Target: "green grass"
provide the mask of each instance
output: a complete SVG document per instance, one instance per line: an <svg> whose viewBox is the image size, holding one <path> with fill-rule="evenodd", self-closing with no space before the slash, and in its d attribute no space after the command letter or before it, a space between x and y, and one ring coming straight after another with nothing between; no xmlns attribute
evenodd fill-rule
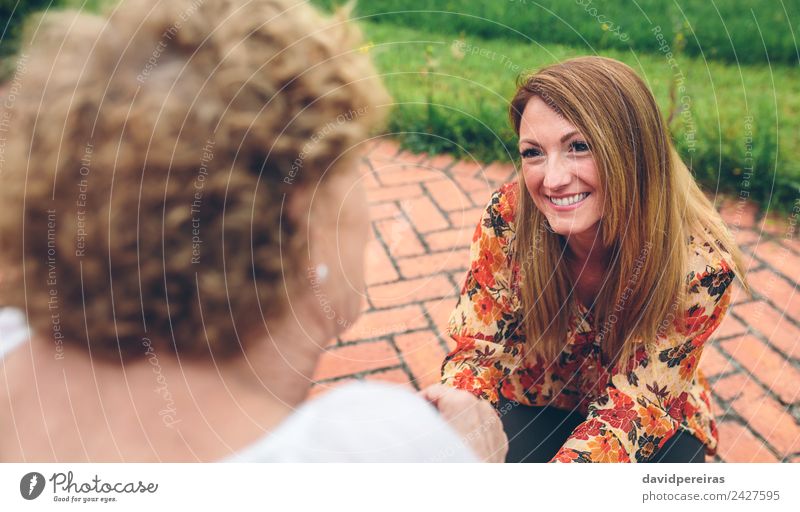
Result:
<svg viewBox="0 0 800 512"><path fill-rule="evenodd" d="M768 209L787 211L800 194L800 97L797 93L800 70L786 66L773 67L762 65L737 67L685 56L678 56L679 70L684 76L689 100L687 112L680 114L681 103L672 106L669 93L675 74L663 56L608 50L602 54L628 63L648 82L666 116L673 109L677 109L671 128L678 150L708 190L738 194L742 189ZM516 138L507 121L507 103L514 91L515 79L519 73L556 61L588 53L582 49L559 45L511 43L507 40L487 40L471 37L460 40L461 56L454 48L454 37L380 23L364 25L371 53L397 103L391 116L389 129L397 134L404 146L414 151L445 152L486 161L516 159ZM752 150L753 170L749 184L744 184L746 152ZM695 133L696 144L691 148L686 133ZM749 149L747 135L753 138Z"/></svg>
<svg viewBox="0 0 800 512"><path fill-rule="evenodd" d="M471 0L361 0L357 12L370 22L363 24L371 45L370 51L396 101L389 127L407 148L417 151L446 152L486 161L516 159L516 139L506 119L507 102L514 91L515 78L521 72L573 56L597 53L624 61L636 69L650 85L665 114L675 112L671 128L678 150L708 190L747 194L769 210L788 211L800 195L800 106L798 56L793 34L800 36L800 0L769 2L749 0L663 2L659 0L607 0L590 4L599 10L594 15L577 2L552 0L495 0L485 3ZM670 100L670 89L675 77L650 29L653 25L660 25L671 48L675 50L690 102L684 115ZM116 0L58 0L54 3L96 12ZM448 13L386 14L409 9L434 9ZM751 150L753 174L746 184L746 151ZM48 6L49 0L25 2L27 11ZM340 5L341 0L313 0L320 6ZM0 13L11 4L17 0L0 0ZM696 141L692 148L686 134L694 132ZM737 61L755 64L734 66L725 61ZM461 41L462 51L452 48L455 40ZM606 29L596 17L605 15ZM16 14L9 26L23 19ZM779 60L791 65L774 65ZM8 39L0 42L0 52Z"/></svg>
<svg viewBox="0 0 800 512"><path fill-rule="evenodd" d="M5 57L14 53L17 49L19 33L27 16L33 12L59 6L63 2L60 0L0 0L0 57Z"/></svg>
<svg viewBox="0 0 800 512"><path fill-rule="evenodd" d="M768 62L798 64L800 60L797 39L800 35L800 0L679 0L486 0L361 0L357 5L356 13L372 22L406 26L432 33L466 34L472 37L509 39L517 43L531 41L566 44L587 53L608 49L626 50L632 48L639 52L658 53L659 45L652 32L653 27L660 26L668 41L682 39L687 54L736 63ZM345 0L311 0L327 8L342 4Z"/></svg>

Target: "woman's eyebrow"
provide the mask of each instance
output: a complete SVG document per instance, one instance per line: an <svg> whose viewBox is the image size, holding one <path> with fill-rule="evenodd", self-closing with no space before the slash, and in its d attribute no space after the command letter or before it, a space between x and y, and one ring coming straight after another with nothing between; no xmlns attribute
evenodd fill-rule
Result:
<svg viewBox="0 0 800 512"><path fill-rule="evenodd" d="M564 135L560 139L561 144L573 136L580 134L577 130L573 130ZM520 143L525 142L534 145L541 145L537 141L527 138L523 138L525 139L520 139Z"/></svg>
<svg viewBox="0 0 800 512"><path fill-rule="evenodd" d="M579 134L580 133L576 130L574 130L570 132L561 137L560 142L564 142L575 135Z"/></svg>

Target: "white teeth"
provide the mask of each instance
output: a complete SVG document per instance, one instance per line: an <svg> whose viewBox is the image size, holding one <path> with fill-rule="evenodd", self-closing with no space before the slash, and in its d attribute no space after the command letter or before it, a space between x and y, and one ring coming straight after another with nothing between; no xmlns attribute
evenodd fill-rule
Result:
<svg viewBox="0 0 800 512"><path fill-rule="evenodd" d="M549 200L554 204L561 206L566 206L574 204L583 200L589 195L588 191L583 193L577 194L572 196L561 198L557 198L549 197Z"/></svg>

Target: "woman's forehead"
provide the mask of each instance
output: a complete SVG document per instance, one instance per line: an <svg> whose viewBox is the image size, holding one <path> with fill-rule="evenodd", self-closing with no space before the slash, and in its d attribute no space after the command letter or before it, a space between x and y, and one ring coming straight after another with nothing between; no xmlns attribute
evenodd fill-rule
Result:
<svg viewBox="0 0 800 512"><path fill-rule="evenodd" d="M528 102L522 114L520 124L520 140L525 139L553 139L558 140L564 135L574 131L580 131L562 115L555 110L544 100L538 96L534 96Z"/></svg>

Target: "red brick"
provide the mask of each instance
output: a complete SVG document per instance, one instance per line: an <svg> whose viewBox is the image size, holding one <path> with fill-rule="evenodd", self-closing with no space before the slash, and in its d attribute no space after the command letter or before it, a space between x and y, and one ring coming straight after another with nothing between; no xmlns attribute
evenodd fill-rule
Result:
<svg viewBox="0 0 800 512"><path fill-rule="evenodd" d="M377 240L373 239L367 243L366 264L366 283L369 285L397 280L398 275L391 262L383 246Z"/></svg>
<svg viewBox="0 0 800 512"><path fill-rule="evenodd" d="M453 174L453 180L465 191L471 195L472 193L481 192L485 193L488 197L495 188L491 183L482 178L469 177L458 174Z"/></svg>
<svg viewBox="0 0 800 512"><path fill-rule="evenodd" d="M745 427L737 423L729 422L722 422L718 424L719 437L718 454L725 462L731 463L770 462L779 462L777 458L772 454L762 441L758 439Z"/></svg>
<svg viewBox="0 0 800 512"><path fill-rule="evenodd" d="M722 218L731 229L738 228L752 228L756 225L756 220L759 210L758 204L748 201L741 201L735 199L733 200L725 200L719 211Z"/></svg>
<svg viewBox="0 0 800 512"><path fill-rule="evenodd" d="M795 233L792 238L787 236L789 235L785 235L781 240L781 244L790 248L796 252L794 253L800 253L800 241L797 237L800 233Z"/></svg>
<svg viewBox="0 0 800 512"><path fill-rule="evenodd" d="M424 185L439 207L446 211L460 211L466 208L470 208L472 205L469 198L463 194L457 185L452 180L439 180L424 183Z"/></svg>
<svg viewBox="0 0 800 512"><path fill-rule="evenodd" d="M367 195L370 203L378 203L388 201L406 200L422 196L423 191L418 184L411 184L392 187L383 187L379 189L369 190Z"/></svg>
<svg viewBox="0 0 800 512"><path fill-rule="evenodd" d="M427 302L423 306L434 323L436 336L445 340L445 342L452 346L451 350L455 347L455 343L450 337L447 332L449 318L458 300L455 296Z"/></svg>
<svg viewBox="0 0 800 512"><path fill-rule="evenodd" d="M377 308L383 308L454 295L455 291L454 287L445 275L437 275L424 278L409 280L405 280L395 283L378 286L370 287L368 293L371 303Z"/></svg>
<svg viewBox="0 0 800 512"><path fill-rule="evenodd" d="M361 180L364 186L368 190L372 190L376 189L380 187L380 185L377 181L372 173L368 172L361 175Z"/></svg>
<svg viewBox="0 0 800 512"><path fill-rule="evenodd" d="M462 227L462 228L443 231L428 234L424 237L426 242L432 251L443 251L452 248L468 248L471 244L474 228L470 228Z"/></svg>
<svg viewBox="0 0 800 512"><path fill-rule="evenodd" d="M462 211L463 212L451 212L448 216L454 229L465 229L472 234L486 211L486 207L482 206Z"/></svg>
<svg viewBox="0 0 800 512"><path fill-rule="evenodd" d="M401 207L411 221L416 230L421 233L426 233L439 230L444 229L449 227L449 223L441 213L434 205L430 199L426 197L420 197L403 201Z"/></svg>
<svg viewBox="0 0 800 512"><path fill-rule="evenodd" d="M403 150L395 156L394 160L401 163L406 164L418 164L426 159L428 155L425 153L416 154L411 152L407 150Z"/></svg>
<svg viewBox="0 0 800 512"><path fill-rule="evenodd" d="M481 164L473 160L459 160L451 167L450 172L456 175L467 177L474 177L478 174L482 167Z"/></svg>
<svg viewBox="0 0 800 512"><path fill-rule="evenodd" d="M742 249L743 261L746 267L746 271L748 275L755 270L759 268L765 266L763 262L757 258L755 256L752 250L755 247L751 246L751 247Z"/></svg>
<svg viewBox="0 0 800 512"><path fill-rule="evenodd" d="M396 204L392 203L379 203L377 204L373 204L369 206L370 214L370 219L374 221L389 218L396 217L402 215Z"/></svg>
<svg viewBox="0 0 800 512"><path fill-rule="evenodd" d="M711 401L711 409L712 415L716 418L720 418L728 414L729 410L722 406L716 398L712 396Z"/></svg>
<svg viewBox="0 0 800 512"><path fill-rule="evenodd" d="M742 323L737 320L730 314L726 314L721 323L714 332L712 339L717 339L745 333L747 329ZM735 310L738 314L738 306L734 306L731 311Z"/></svg>
<svg viewBox="0 0 800 512"><path fill-rule="evenodd" d="M314 376L314 380L324 380L387 367L399 365L400 361L394 349L389 342L383 340L371 342L328 349L321 357Z"/></svg>
<svg viewBox="0 0 800 512"><path fill-rule="evenodd" d="M424 182L440 179L445 176L441 171L428 169L418 166L396 165L385 166L375 170L379 173L380 181L386 186L392 186Z"/></svg>
<svg viewBox="0 0 800 512"><path fill-rule="evenodd" d="M792 416L778 402L766 395L757 384L746 376L741 374L736 374L717 381L714 385L714 390L724 399L729 400L733 399L733 409L749 424L750 428L757 432L775 448L780 457L800 450L800 427Z"/></svg>
<svg viewBox="0 0 800 512"><path fill-rule="evenodd" d="M469 192L470 197L475 205L487 205L492 195L493 191L492 189L487 189L483 190L478 190Z"/></svg>
<svg viewBox="0 0 800 512"><path fill-rule="evenodd" d="M752 297L746 293L744 289L738 280L734 280L732 284L731 304L736 305L740 303L752 300ZM752 284L751 286L751 292L752 290Z"/></svg>
<svg viewBox="0 0 800 512"><path fill-rule="evenodd" d="M452 165L454 161L454 159L451 155L447 154L439 154L430 158L425 161L425 165L437 169L442 170L446 169Z"/></svg>
<svg viewBox="0 0 800 512"><path fill-rule="evenodd" d="M400 149L399 145L396 141L387 139L382 139L376 147L369 152L368 156L371 161L375 160L379 161L387 161L392 159L399 153Z"/></svg>
<svg viewBox="0 0 800 512"><path fill-rule="evenodd" d="M763 383L785 403L793 404L800 396L800 389L798 385L800 381L800 373L789 362L752 335L746 335L720 342L721 346L744 367Z"/></svg>
<svg viewBox="0 0 800 512"><path fill-rule="evenodd" d="M706 377L711 377L734 371L735 368L728 358L712 345L707 345L703 350L700 365L700 369Z"/></svg>
<svg viewBox="0 0 800 512"><path fill-rule="evenodd" d="M770 234L779 237L785 236L789 229L785 218L777 214L771 213L761 219L757 228L758 231Z"/></svg>
<svg viewBox="0 0 800 512"><path fill-rule="evenodd" d="M388 250L390 255L394 257L413 256L425 253L425 249L420 242L417 234L407 220L402 215L394 218L382 220L375 223L376 228L380 234L383 241Z"/></svg>
<svg viewBox="0 0 800 512"><path fill-rule="evenodd" d="M494 162L483 170L482 174L484 178L498 185L510 181L514 175L515 169L513 164L507 163Z"/></svg>
<svg viewBox="0 0 800 512"><path fill-rule="evenodd" d="M424 388L432 384L439 382L441 365L446 353L440 345L435 334L429 330L395 336L395 342L420 389Z"/></svg>
<svg viewBox="0 0 800 512"><path fill-rule="evenodd" d="M734 311L743 318L750 328L765 336L771 344L790 357L800 359L800 330L791 323L782 313L777 311L765 302L758 301L736 306Z"/></svg>
<svg viewBox="0 0 800 512"><path fill-rule="evenodd" d="M375 381L396 384L413 392L417 391L411 382L406 372L398 368L388 370L369 374L363 378L367 381Z"/></svg>
<svg viewBox="0 0 800 512"><path fill-rule="evenodd" d="M746 245L760 241L760 235L756 232L752 230L748 229L735 229L731 231L734 236L735 240L738 245Z"/></svg>
<svg viewBox="0 0 800 512"><path fill-rule="evenodd" d="M791 250L786 247L781 246L773 242L766 242L758 245L756 249L756 256L767 263L775 270L781 273L795 282L800 282L800 256L795 255Z"/></svg>
<svg viewBox="0 0 800 512"><path fill-rule="evenodd" d="M466 270L469 264L469 250L464 249L446 252L430 254L422 256L401 259L397 261L401 274L405 278L412 278L444 272L459 270Z"/></svg>
<svg viewBox="0 0 800 512"><path fill-rule="evenodd" d="M800 292L797 288L797 283L791 285L779 276L767 270L763 270L747 276L749 281L754 290L760 294L769 298L779 311L783 311L797 321L800 321Z"/></svg>
<svg viewBox="0 0 800 512"><path fill-rule="evenodd" d="M428 322L420 306L416 305L412 305L403 307L371 312L363 314L351 328L340 337L346 342L385 336L390 334L401 333L412 330L428 327Z"/></svg>
<svg viewBox="0 0 800 512"><path fill-rule="evenodd" d="M320 396L338 387L356 382L358 382L357 379L351 378L345 378L331 382L315 383L309 391L307 399L312 399Z"/></svg>

